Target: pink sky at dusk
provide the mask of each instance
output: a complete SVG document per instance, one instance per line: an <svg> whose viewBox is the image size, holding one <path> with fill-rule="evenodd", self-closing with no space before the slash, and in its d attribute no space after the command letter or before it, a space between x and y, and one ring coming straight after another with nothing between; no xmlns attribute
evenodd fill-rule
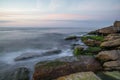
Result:
<svg viewBox="0 0 120 80"><path fill-rule="evenodd" d="M102 21L103 20L119 20L120 18L120 0L105 0L104 2L100 0L90 0L92 1L86 0L1 0L0 3L0 27L9 26L45 26L49 26L49 24L53 24L51 25L57 24L59 25L58 21L64 20L62 21L72 20L85 21L96 20L94 21L98 20ZM55 23L55 20L57 20L57 23Z"/></svg>

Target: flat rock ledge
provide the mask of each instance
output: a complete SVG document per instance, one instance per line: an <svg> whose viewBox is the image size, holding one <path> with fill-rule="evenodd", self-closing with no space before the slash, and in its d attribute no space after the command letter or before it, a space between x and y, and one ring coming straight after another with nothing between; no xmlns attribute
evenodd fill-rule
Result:
<svg viewBox="0 0 120 80"><path fill-rule="evenodd" d="M81 56L76 59L75 60L73 59L69 61L67 61L68 59L63 58L66 60L58 60L58 59L55 61L48 62L44 62L36 64L35 69L35 71L33 75L33 80L50 80L55 79L59 77L75 73L80 72L92 71L94 72L98 71L102 69L101 65L94 57L88 56Z"/></svg>

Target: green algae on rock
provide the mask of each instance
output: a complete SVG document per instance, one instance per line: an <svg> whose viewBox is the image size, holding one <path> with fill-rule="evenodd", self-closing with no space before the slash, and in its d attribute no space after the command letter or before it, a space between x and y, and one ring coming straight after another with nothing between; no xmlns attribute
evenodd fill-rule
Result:
<svg viewBox="0 0 120 80"><path fill-rule="evenodd" d="M55 61L45 62L36 64L35 69L35 71L33 75L33 80L51 80L61 76L63 76L74 73L78 72L89 71L97 71L102 69L100 68L102 68L100 63L93 57L89 56L80 56L76 62L76 60L71 62L59 61L60 60Z"/></svg>
<svg viewBox="0 0 120 80"><path fill-rule="evenodd" d="M75 48L73 53L75 56L82 55L94 55L102 50L100 47L88 47L88 48L84 50L78 49L80 48Z"/></svg>

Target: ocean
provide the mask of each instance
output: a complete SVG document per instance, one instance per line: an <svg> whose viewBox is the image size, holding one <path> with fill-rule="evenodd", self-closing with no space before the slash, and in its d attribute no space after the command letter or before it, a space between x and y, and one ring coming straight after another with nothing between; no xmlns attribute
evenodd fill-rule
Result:
<svg viewBox="0 0 120 80"><path fill-rule="evenodd" d="M75 41L65 41L64 38L70 35L77 35L81 36L87 33L89 31L85 31L80 28L0 28L0 80L5 79L5 75L2 74L7 74L5 73L15 69L16 68L22 67L26 67L30 69L32 76L32 74L34 70L34 65L38 62L52 60L63 57L68 56L73 56L71 46L74 42ZM48 53L51 51L58 51L60 50L62 52L56 53ZM20 60L15 60L18 58Z"/></svg>

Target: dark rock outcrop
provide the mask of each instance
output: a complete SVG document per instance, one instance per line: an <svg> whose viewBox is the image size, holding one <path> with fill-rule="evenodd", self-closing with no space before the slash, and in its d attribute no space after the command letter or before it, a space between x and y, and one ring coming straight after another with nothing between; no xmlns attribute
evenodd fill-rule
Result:
<svg viewBox="0 0 120 80"><path fill-rule="evenodd" d="M23 67L19 68L18 68L13 71L8 71L1 74L0 72L0 80L29 80L30 79L29 76L29 70L27 68Z"/></svg>
<svg viewBox="0 0 120 80"><path fill-rule="evenodd" d="M64 39L66 40L77 40L78 37L74 35L73 36L69 36Z"/></svg>
<svg viewBox="0 0 120 80"><path fill-rule="evenodd" d="M76 59L73 59L75 60L69 62L69 61L64 60L60 60L49 62L40 63L36 64L35 69L34 75L33 76L33 80L49 80L54 79L61 76L67 75L73 73L87 71L97 71L101 69L101 65L100 64L94 57L86 56L81 56Z"/></svg>
<svg viewBox="0 0 120 80"><path fill-rule="evenodd" d="M58 54L62 51L58 49L54 49L56 50L52 50L45 52L41 53L43 54L39 53L25 53L15 58L14 60L17 61L25 60L37 57L47 56L55 54Z"/></svg>

